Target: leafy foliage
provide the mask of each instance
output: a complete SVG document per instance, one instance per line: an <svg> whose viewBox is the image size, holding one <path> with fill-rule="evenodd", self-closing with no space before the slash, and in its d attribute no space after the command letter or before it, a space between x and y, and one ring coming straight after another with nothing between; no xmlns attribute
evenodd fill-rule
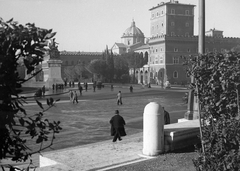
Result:
<svg viewBox="0 0 240 171"><path fill-rule="evenodd" d="M195 78L195 84L192 85L198 88L198 96L201 109L201 117L203 121L202 134L203 135L202 140L204 148L199 154L198 158L193 161L198 170L226 170L224 171L233 170L240 170L240 149L239 151L240 143L240 124L239 117L240 113L239 102L239 95L238 93L240 89L239 82L240 84L240 53L232 52L228 52L224 54L218 53L210 53L196 57L192 57L187 60L186 63L189 67L187 72Z"/></svg>
<svg viewBox="0 0 240 171"><path fill-rule="evenodd" d="M115 74L115 80L121 80L123 75L128 75L129 71L128 64L126 60L120 56L115 56L114 60Z"/></svg>
<svg viewBox="0 0 240 171"><path fill-rule="evenodd" d="M32 77L38 73L33 73L35 68L43 59L43 57L47 50L46 47L49 41L56 33L49 30L36 27L34 24L27 23L25 26L17 23L12 19L6 22L0 18L0 93L0 160L3 159L10 158L14 161L26 161L31 155L51 146L55 137L55 133L58 133L61 127L59 126L60 122L51 122L43 116L45 111L46 111L54 105L56 101L51 98L47 100L48 107L45 109L41 102L36 101L42 111L29 116L24 108L24 104L26 103L26 98L18 94L21 92L21 85L28 80L20 79L17 70L17 66L21 64L21 60L26 67L28 75L32 73ZM28 143L30 139L34 140L39 145L39 149L34 149L29 148ZM44 142L50 140L50 145L44 146Z"/></svg>

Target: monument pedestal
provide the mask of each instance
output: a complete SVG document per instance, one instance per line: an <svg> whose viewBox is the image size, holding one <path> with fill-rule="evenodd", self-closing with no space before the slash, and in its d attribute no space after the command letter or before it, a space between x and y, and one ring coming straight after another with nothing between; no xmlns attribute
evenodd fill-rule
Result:
<svg viewBox="0 0 240 171"><path fill-rule="evenodd" d="M62 80L61 73L61 67L62 61L57 59L49 59L51 60L47 61L49 69L49 72L48 79L45 85L48 88L52 88L53 83L54 85L59 84L64 84L64 81Z"/></svg>
<svg viewBox="0 0 240 171"><path fill-rule="evenodd" d="M184 116L184 118L178 119L178 123L181 122L192 120L199 119L198 106L197 96L194 95L194 90L190 90L189 93L188 102L188 106L187 111Z"/></svg>

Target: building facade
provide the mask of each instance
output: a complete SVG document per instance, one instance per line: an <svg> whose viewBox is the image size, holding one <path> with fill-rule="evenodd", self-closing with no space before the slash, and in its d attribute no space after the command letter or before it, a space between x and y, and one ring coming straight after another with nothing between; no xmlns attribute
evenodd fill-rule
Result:
<svg viewBox="0 0 240 171"><path fill-rule="evenodd" d="M184 66L182 64L182 60L181 56L198 55L198 36L194 36L194 5L186 4L182 4L177 1L170 0L170 2L158 4L157 6L150 9L151 14L150 23L150 34L151 36L148 43L149 47L149 54L148 65L146 65L142 68L139 68L136 72L136 77L139 83L147 84L150 83L155 83L161 85L168 81L172 84L186 84L190 82L190 77L186 73ZM223 52L231 49L239 44L240 44L240 38L232 38L224 37L222 31L212 29L206 32L205 45L205 52Z"/></svg>

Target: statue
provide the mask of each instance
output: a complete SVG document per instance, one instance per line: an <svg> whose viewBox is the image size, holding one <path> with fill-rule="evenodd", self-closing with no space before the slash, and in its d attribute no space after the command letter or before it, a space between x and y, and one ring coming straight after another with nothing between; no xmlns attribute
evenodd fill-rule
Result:
<svg viewBox="0 0 240 171"><path fill-rule="evenodd" d="M49 48L50 48L49 52L50 56L50 59L59 59L60 54L59 56L58 45L57 47L58 43L55 42L55 38L54 38L50 40L52 41L49 43Z"/></svg>

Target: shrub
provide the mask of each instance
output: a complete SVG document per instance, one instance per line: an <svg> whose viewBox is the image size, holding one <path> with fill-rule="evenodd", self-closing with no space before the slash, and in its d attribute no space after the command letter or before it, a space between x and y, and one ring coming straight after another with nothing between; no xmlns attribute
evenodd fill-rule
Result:
<svg viewBox="0 0 240 171"><path fill-rule="evenodd" d="M199 152L199 157L194 160L195 167L199 170L225 170L223 171L232 170L240 170L240 154L239 147L240 140L239 101L239 97L238 93L240 89L239 82L240 84L240 53L228 52L224 54L216 53L211 53L200 55L197 57L191 57L185 62L188 66L188 73L195 77L195 83L192 85L198 88L198 97L201 110L201 117L203 122L202 129L202 141L204 149Z"/></svg>

